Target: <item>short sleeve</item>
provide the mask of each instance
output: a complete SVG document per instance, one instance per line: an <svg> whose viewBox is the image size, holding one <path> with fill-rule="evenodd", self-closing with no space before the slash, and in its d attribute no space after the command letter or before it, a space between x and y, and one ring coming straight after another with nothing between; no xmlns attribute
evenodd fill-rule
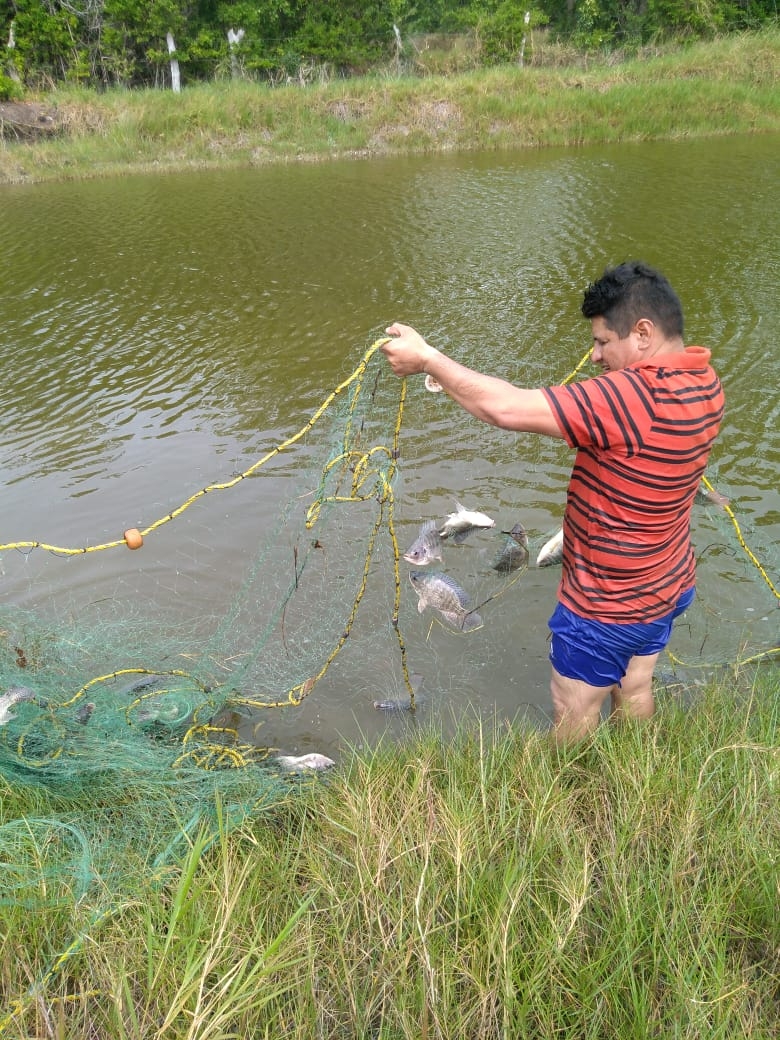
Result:
<svg viewBox="0 0 780 1040"><path fill-rule="evenodd" d="M635 455L641 451L654 419L652 391L646 384L638 370L622 369L570 385L546 388L545 393L565 440L573 448L595 448L606 451L614 451L627 457Z"/></svg>

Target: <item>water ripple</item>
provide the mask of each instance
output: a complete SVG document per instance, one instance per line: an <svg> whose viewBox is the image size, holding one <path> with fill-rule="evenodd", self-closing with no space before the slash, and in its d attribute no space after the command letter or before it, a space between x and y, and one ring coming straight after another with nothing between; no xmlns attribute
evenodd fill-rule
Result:
<svg viewBox="0 0 780 1040"><path fill-rule="evenodd" d="M4 536L106 538L173 508L198 487L234 474L301 426L391 320L408 321L462 361L525 385L543 385L566 377L589 345L589 329L579 313L582 289L607 265L637 255L664 269L684 300L688 340L710 346L727 393L727 415L712 457L712 473L739 508L739 519L767 545L780 543L778 351L778 215L775 199L777 139L771 137L571 150L434 157L3 189L0 228L0 322L5 337L0 474L4 487ZM402 434L399 523L410 532L422 518L451 510L455 496L498 515L500 524L518 517L539 536L558 524L572 455L557 441L493 430L466 417L451 401L427 394L411 379ZM278 468L272 480L252 484L252 506L210 502L181 528L195 539L153 563L139 560L153 590L192 588L208 611L225 597L226 571L243 572L268 508L298 477ZM67 578L88 593L99 578L131 583L126 561L87 561ZM539 573L528 577L527 605L541 627L556 579ZM328 453L316 433L300 453L307 463ZM535 675L547 674L541 637ZM16 594L25 595L24 578L17 576Z"/></svg>

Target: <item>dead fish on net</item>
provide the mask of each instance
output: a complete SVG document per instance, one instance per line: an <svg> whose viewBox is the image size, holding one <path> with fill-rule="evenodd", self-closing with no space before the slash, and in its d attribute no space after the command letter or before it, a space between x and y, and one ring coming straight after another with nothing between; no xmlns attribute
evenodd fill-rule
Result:
<svg viewBox="0 0 780 1040"><path fill-rule="evenodd" d="M434 609L448 622L454 627L465 632L471 631L482 626L482 617L471 609L469 595L447 574L430 572L412 571L409 576L412 585L418 597L418 612L422 613L428 606Z"/></svg>
<svg viewBox="0 0 780 1040"><path fill-rule="evenodd" d="M156 723L168 726L179 723L188 717L192 709L189 702L167 695L163 692L158 695L147 695L137 708L136 721L143 726L149 726Z"/></svg>
<svg viewBox="0 0 780 1040"><path fill-rule="evenodd" d="M450 539L456 544L461 544L469 535L478 530L494 528L495 521L483 513L466 509L456 500L456 510L448 516L438 533L442 539Z"/></svg>
<svg viewBox="0 0 780 1040"><path fill-rule="evenodd" d="M536 567L544 567L557 565L562 562L563 554L563 527L542 546L537 557L536 562Z"/></svg>
<svg viewBox="0 0 780 1040"><path fill-rule="evenodd" d="M10 721L16 717L15 706L23 702L37 702L37 696L35 692L28 687L20 686L14 686L9 688L0 698L0 726L6 725Z"/></svg>
<svg viewBox="0 0 780 1040"><path fill-rule="evenodd" d="M506 536L504 545L498 552L491 566L495 570L501 572L511 572L526 563L528 559L528 535L522 524L516 523L509 532L501 532Z"/></svg>
<svg viewBox="0 0 780 1040"><path fill-rule="evenodd" d="M383 700L378 699L373 701L373 706L375 710L387 713L399 713L412 710L412 700L410 696L406 698L391 698ZM418 691L422 683L422 675L415 673L408 677L414 697L414 705L415 709L425 702L418 695Z"/></svg>
<svg viewBox="0 0 780 1040"><path fill-rule="evenodd" d="M435 520L427 520L421 527L417 537L403 556L407 562L421 566L425 566L435 560L442 561L442 541L437 529L437 524Z"/></svg>
<svg viewBox="0 0 780 1040"><path fill-rule="evenodd" d="M425 703L425 698L415 697L414 710L410 698L393 698L382 700L374 700L373 705L374 709L385 714L401 714L415 710Z"/></svg>
<svg viewBox="0 0 780 1040"><path fill-rule="evenodd" d="M298 756L284 755L276 756L275 761L280 764L282 768L289 772L296 772L308 770L323 770L335 766L335 761L326 756L318 753L309 753Z"/></svg>

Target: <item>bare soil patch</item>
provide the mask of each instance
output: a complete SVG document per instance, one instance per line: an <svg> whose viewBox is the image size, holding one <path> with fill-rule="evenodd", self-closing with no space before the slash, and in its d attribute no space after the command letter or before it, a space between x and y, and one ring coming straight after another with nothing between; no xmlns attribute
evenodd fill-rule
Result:
<svg viewBox="0 0 780 1040"><path fill-rule="evenodd" d="M60 128L57 112L52 106L35 102L6 101L0 103L0 137L7 139L34 139L55 134Z"/></svg>

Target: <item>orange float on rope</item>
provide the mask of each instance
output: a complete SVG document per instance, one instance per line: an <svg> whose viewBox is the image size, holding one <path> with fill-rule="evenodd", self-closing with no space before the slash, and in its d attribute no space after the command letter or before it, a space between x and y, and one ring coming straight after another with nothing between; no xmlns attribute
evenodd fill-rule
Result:
<svg viewBox="0 0 780 1040"><path fill-rule="evenodd" d="M134 550L140 548L143 544L143 537L138 529L135 528L129 529L124 532L124 539L129 549Z"/></svg>

